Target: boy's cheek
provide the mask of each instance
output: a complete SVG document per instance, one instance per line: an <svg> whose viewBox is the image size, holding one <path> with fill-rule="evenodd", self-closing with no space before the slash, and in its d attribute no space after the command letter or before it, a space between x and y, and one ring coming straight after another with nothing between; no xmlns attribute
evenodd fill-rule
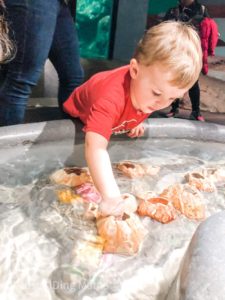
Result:
<svg viewBox="0 0 225 300"><path fill-rule="evenodd" d="M165 107L171 106L172 104L176 99L173 100L168 102L166 106Z"/></svg>
<svg viewBox="0 0 225 300"><path fill-rule="evenodd" d="M154 108L154 110L158 110L166 108L172 104L174 100L168 100L166 101L162 99L163 100L160 100L153 105L152 108Z"/></svg>
<svg viewBox="0 0 225 300"><path fill-rule="evenodd" d="M169 102L165 102L167 103L163 102L156 106L158 107L155 107L155 110L158 110L166 108L171 105L173 101Z"/></svg>

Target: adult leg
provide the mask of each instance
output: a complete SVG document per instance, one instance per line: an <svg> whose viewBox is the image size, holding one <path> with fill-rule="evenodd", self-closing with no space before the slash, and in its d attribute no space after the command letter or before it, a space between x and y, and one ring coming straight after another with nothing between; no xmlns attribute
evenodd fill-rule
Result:
<svg viewBox="0 0 225 300"><path fill-rule="evenodd" d="M21 123L23 122L27 101L31 92L31 87L37 84L50 49L55 29L57 17L59 10L60 4L59 0L34 0L30 1L26 0L6 0L5 2L12 35L17 47L17 53L15 59L6 66L6 72L4 80L0 88L0 126L11 125Z"/></svg>
<svg viewBox="0 0 225 300"><path fill-rule="evenodd" d="M177 113L178 115L179 109L179 104L180 100L179 98L177 99L172 103L170 112L168 113L167 114L168 119L170 117L174 117Z"/></svg>
<svg viewBox="0 0 225 300"><path fill-rule="evenodd" d="M204 119L201 115L200 110L200 90L199 83L197 80L196 82L189 91L189 96L191 101L192 107L192 112L190 116L190 119L195 120L204 121Z"/></svg>
<svg viewBox="0 0 225 300"><path fill-rule="evenodd" d="M74 89L82 83L84 75L82 65L81 67L80 59L79 44L77 34L74 23L67 5L61 4L60 12L57 19L56 27L51 48L49 55L49 58L53 64L58 74L59 80L58 99L59 107L62 109L63 102L67 99Z"/></svg>
<svg viewBox="0 0 225 300"><path fill-rule="evenodd" d="M189 91L189 96L191 101L192 107L192 111L196 111L194 112L199 113L200 111L200 90L199 83L197 80L196 82L191 88Z"/></svg>

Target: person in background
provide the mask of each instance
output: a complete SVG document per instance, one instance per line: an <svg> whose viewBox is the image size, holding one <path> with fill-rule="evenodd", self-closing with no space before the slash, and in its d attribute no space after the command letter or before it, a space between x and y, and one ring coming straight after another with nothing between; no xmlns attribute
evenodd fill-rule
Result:
<svg viewBox="0 0 225 300"><path fill-rule="evenodd" d="M121 215L125 211L126 203L123 199L114 177L107 148L111 135L126 133L130 138L141 137L144 133L143 122L152 112L169 106L175 99L183 96L197 80L202 67L202 51L199 37L196 31L185 23L173 22L163 22L156 26L150 28L139 43L133 58L130 60L130 64L123 67L108 71L97 73L86 82L76 89L64 103L64 110L74 118L78 118L84 123L85 139L85 156L94 183L103 198L100 208L102 215Z"/></svg>
<svg viewBox="0 0 225 300"><path fill-rule="evenodd" d="M163 19L164 21L171 20L179 21L187 23L193 25L199 31L199 26L202 21L205 17L209 17L208 11L205 6L201 5L197 0L180 0L178 6L170 9L168 11ZM192 111L189 118L192 120L205 121L200 111L200 92L199 81L197 80L188 92L191 101L192 107ZM167 117L173 117L179 113L179 99L176 99L172 104L171 111L167 115ZM204 68L203 71L204 74Z"/></svg>
<svg viewBox="0 0 225 300"><path fill-rule="evenodd" d="M30 1L24 0L5 0L6 12L6 17L8 21L11 39L16 43L17 51L15 58L6 65L4 67L1 74L0 99L0 126L19 124L23 122L27 103L32 87L36 85L43 69L46 59L49 58L57 71L59 80L58 99L58 103L61 110L63 103L75 88L80 85L83 80L83 70L80 61L78 40L74 22L66 0L34 0Z"/></svg>

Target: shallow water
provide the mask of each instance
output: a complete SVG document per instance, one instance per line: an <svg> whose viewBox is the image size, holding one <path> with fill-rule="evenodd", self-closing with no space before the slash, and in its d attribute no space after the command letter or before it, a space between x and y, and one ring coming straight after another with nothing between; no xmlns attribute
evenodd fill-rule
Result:
<svg viewBox="0 0 225 300"><path fill-rule="evenodd" d="M9 300L46 299L77 299L87 300L91 299L142 300L153 299L161 300L165 299L170 285L177 273L184 253L190 239L199 223L180 215L176 220L168 224L163 225L146 217L141 219L148 232L140 253L132 257L107 254L103 256L97 252L88 252L82 251L96 233L96 229L92 221L84 221L82 217L82 207L59 204L55 192L57 188L48 181L48 177L51 172L64 166L79 165L84 167L83 145L77 145L73 151L56 143L54 144L36 145L8 150L6 159L3 150L0 151L0 299ZM115 162L125 159L142 161L161 167L158 175L140 180L133 180L117 177L122 192L133 192L151 190L159 193L170 184L184 181L184 173L198 167L219 166L225 167L225 155L224 144L182 140L147 139L143 140L122 141L110 144L109 149L111 160ZM224 209L225 205L225 184L221 184L214 193L203 193L208 216Z"/></svg>

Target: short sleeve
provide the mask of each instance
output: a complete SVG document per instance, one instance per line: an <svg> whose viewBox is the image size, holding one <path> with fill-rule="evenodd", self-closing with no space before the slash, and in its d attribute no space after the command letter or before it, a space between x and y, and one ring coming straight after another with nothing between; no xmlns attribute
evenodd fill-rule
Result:
<svg viewBox="0 0 225 300"><path fill-rule="evenodd" d="M112 129L117 119L119 118L120 114L120 108L116 106L117 105L113 102L109 100L103 98L101 99L100 99L92 105L89 115L87 119L86 125L83 129L85 132L92 131L97 133L103 136L108 140L109 140L112 133Z"/></svg>

